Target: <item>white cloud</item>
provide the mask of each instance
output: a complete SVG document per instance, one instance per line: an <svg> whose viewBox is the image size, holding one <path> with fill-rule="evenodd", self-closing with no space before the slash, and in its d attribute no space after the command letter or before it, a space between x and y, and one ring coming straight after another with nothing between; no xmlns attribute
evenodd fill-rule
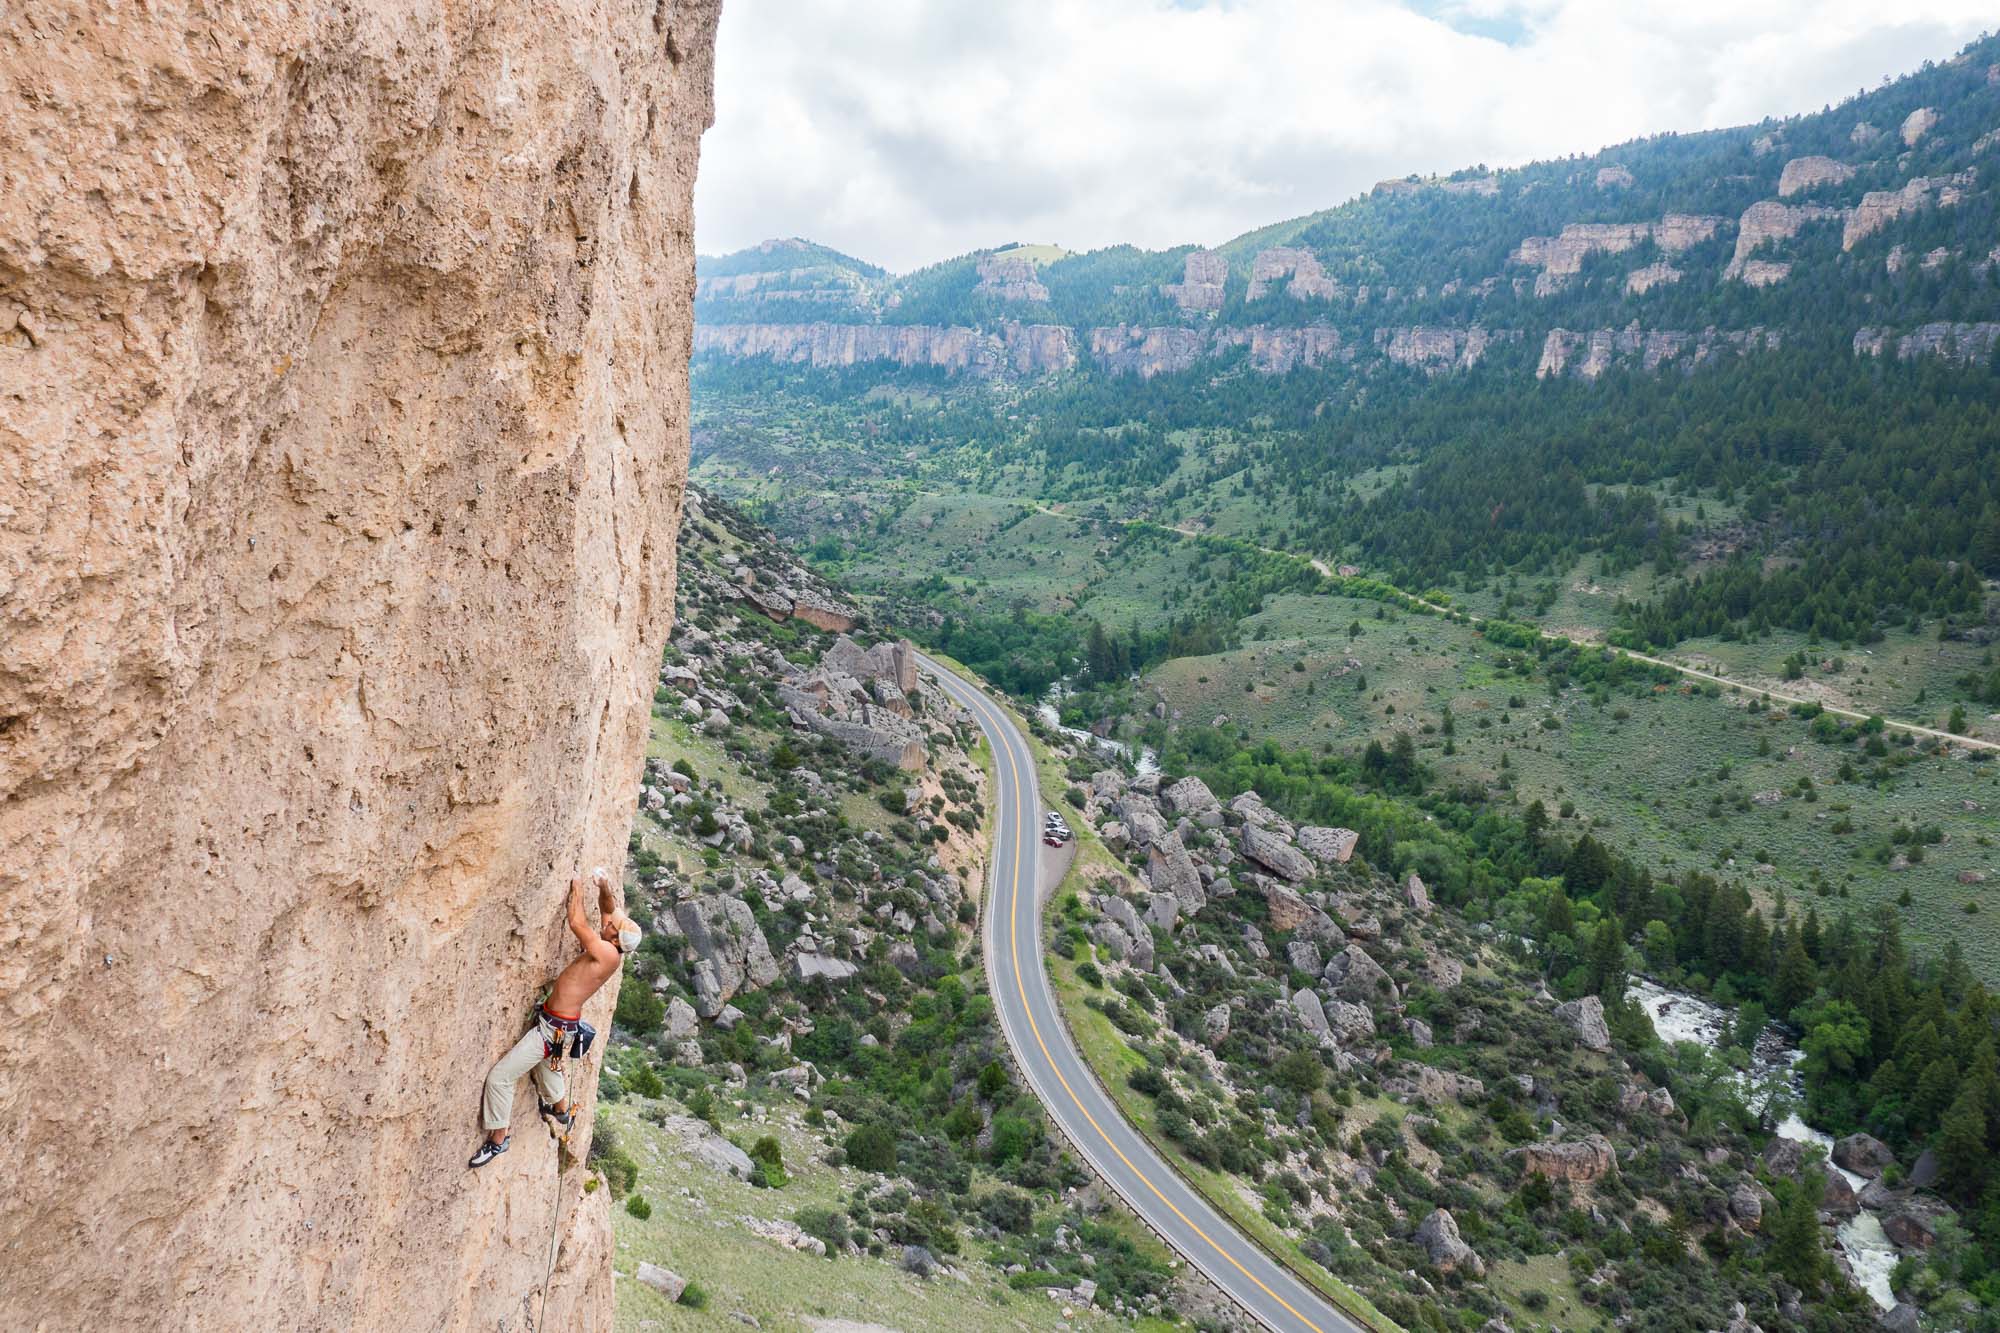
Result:
<svg viewBox="0 0 2000 1333"><path fill-rule="evenodd" d="M773 235L803 235L900 270L1008 240L1051 241L1081 249L1128 241L1149 247L1218 242L1259 225L1333 205L1387 176L1586 152L1646 133L1722 126L1814 109L1955 50L1992 23L1990 0L1901 0L1893 11L1873 0L1456 0L948 0L726 0L718 56L717 122L705 139L697 203L699 249L719 254Z"/></svg>

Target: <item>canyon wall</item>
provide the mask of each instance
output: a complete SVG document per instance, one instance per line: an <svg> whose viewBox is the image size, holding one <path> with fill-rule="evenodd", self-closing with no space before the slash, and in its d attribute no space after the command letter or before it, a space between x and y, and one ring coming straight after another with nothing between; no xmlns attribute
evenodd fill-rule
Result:
<svg viewBox="0 0 2000 1333"><path fill-rule="evenodd" d="M710 107L716 0L305 0L301 3L103 5L27 0L0 31L0 532L0 1164L0 1327L15 1328L597 1329L610 1326L611 1284L606 1196L560 1162L522 1084L514 1151L473 1175L480 1080L575 947L561 921L571 871L623 861L656 662L671 617L676 527L686 464L694 170ZM588 1015L609 1028L609 988Z"/></svg>

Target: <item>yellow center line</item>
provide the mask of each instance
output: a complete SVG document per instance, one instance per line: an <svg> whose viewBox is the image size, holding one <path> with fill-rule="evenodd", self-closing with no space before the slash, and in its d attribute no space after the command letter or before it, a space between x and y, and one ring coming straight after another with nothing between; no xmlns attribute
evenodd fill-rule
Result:
<svg viewBox="0 0 2000 1333"><path fill-rule="evenodd" d="M1318 1326L1292 1306L1216 1242L1168 1198L1144 1171L1134 1164L1110 1138L1064 1077L1039 1029L1025 989L1018 948L1018 918L1014 909L1020 898L1021 863L1018 816L1010 897L1007 910L1010 956L1023 1011L1045 1061L1076 1108L1113 1154L1190 1230L1240 1273L1314 1333L1324 1333ZM1011 780L1018 793L1022 784L1012 742L1005 739L1008 725L997 709L976 690L971 690L977 713L993 722L996 738L1001 739L1006 752Z"/></svg>

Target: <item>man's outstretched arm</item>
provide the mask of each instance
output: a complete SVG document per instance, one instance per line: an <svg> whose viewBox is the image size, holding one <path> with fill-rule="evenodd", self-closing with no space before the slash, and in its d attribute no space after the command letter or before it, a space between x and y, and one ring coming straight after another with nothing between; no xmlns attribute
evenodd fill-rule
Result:
<svg viewBox="0 0 2000 1333"><path fill-rule="evenodd" d="M585 909L585 882L580 876L572 877L568 900L567 915L568 925L587 951L596 943L602 943L601 937L588 921Z"/></svg>
<svg viewBox="0 0 2000 1333"><path fill-rule="evenodd" d="M618 881L603 867L598 867L593 872L593 880L598 888L600 915L600 921L609 922L615 916L623 915L618 899Z"/></svg>

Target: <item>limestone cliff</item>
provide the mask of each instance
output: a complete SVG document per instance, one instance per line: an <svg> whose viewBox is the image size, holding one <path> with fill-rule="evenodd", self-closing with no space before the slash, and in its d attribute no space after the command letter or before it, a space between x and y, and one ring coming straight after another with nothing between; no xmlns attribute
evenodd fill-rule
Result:
<svg viewBox="0 0 2000 1333"><path fill-rule="evenodd" d="M0 1052L0 1242L9 1258L0 1317L4 1328L580 1329L608 1327L611 1297L604 1197L559 1164L523 1087L515 1151L468 1175L483 1070L521 1031L542 985L575 950L561 923L562 887L573 868L623 860L657 654L671 617L675 526L685 471L694 166L709 105L717 0L579 0L96 6L27 0L0 27L0 331L0 996L9 1035ZM608 1027L609 990L589 1014Z"/></svg>

